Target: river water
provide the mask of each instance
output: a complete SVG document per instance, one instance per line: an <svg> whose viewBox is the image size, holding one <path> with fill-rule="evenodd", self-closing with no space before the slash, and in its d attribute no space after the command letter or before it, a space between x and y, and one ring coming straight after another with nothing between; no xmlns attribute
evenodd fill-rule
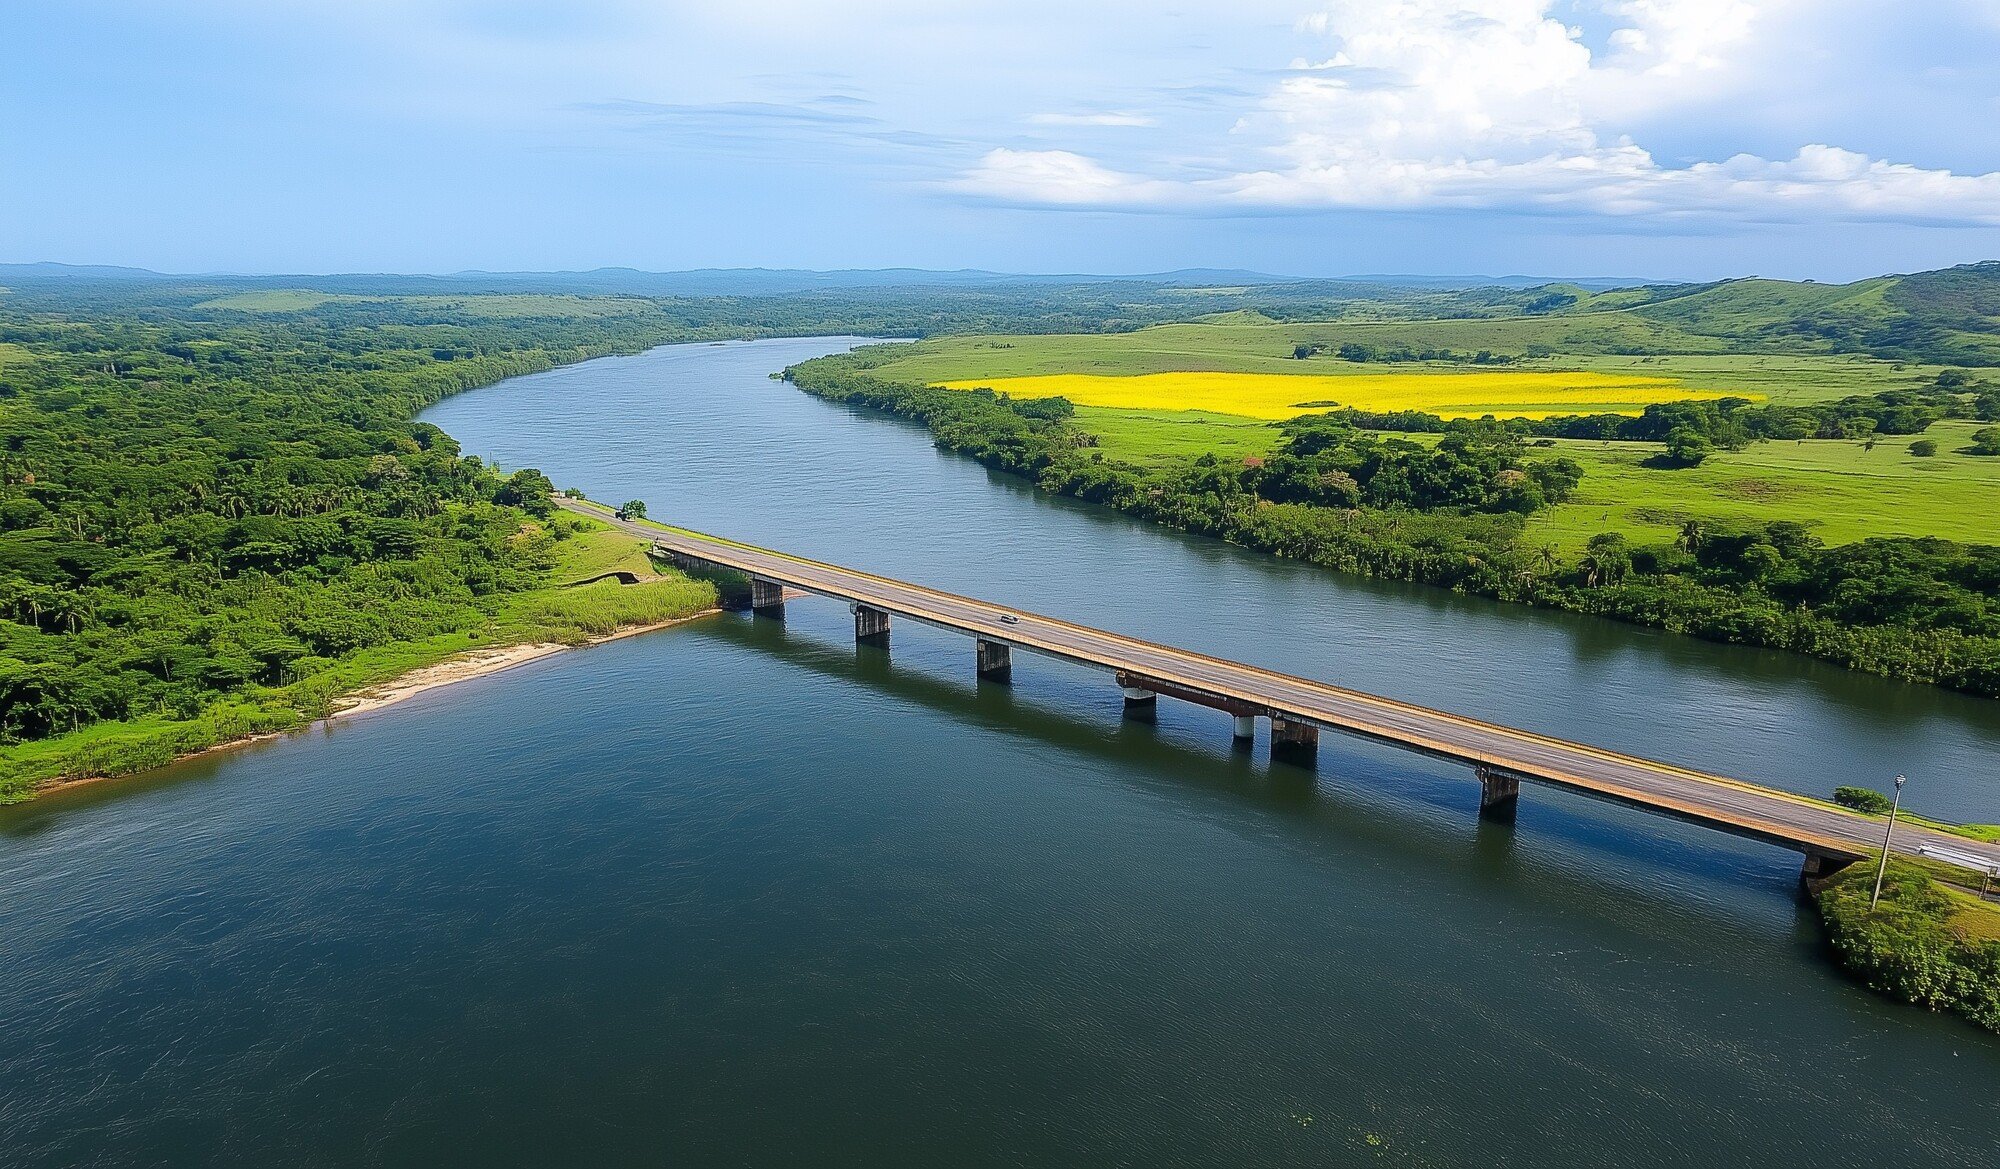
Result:
<svg viewBox="0 0 2000 1169"><path fill-rule="evenodd" d="M1232 748L1224 715L1163 702L1155 723L1127 720L1108 677L1017 654L1012 686L975 683L970 641L905 623L888 650L855 646L844 607L798 600L782 622L731 614L546 660L322 729L0 813L0 1165L211 1165L1990 1165L2000 1158L2000 1040L1951 1019L1878 1001L1825 962L1788 853L1531 786L1513 828L1478 822L1476 783L1451 765L1329 737L1313 773ZM1867 678L1805 660L1331 575L1056 500L932 447L920 428L816 401L767 375L853 338L678 346L523 378L451 399L426 414L474 451L693 527L1486 718L1817 793L1909 774L1908 802L1943 817L2000 820L2000 704Z"/></svg>

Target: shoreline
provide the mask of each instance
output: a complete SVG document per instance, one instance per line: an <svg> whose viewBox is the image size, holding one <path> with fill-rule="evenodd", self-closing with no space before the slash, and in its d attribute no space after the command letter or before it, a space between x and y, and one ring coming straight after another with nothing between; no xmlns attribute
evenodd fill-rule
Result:
<svg viewBox="0 0 2000 1169"><path fill-rule="evenodd" d="M587 648L676 626L723 612L720 607L712 607L679 617L624 628L577 643L535 642L483 648L461 653L343 695L340 701L346 703L324 716L288 729L243 736L180 755L164 764L136 771L62 779L35 787L17 806L24 806L54 793L145 776L199 758L303 733L345 719L372 714L457 683L493 676L568 651Z"/></svg>

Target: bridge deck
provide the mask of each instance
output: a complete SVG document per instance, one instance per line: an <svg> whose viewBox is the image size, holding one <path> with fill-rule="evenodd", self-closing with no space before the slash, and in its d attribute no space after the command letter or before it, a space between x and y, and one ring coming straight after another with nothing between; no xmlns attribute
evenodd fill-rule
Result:
<svg viewBox="0 0 2000 1169"><path fill-rule="evenodd" d="M667 552L1061 659L1164 681L1172 686L1277 715L1616 801L1837 860L1857 859L1881 847L1883 823L1792 794L1749 783L1481 721L1079 625L925 587L695 533L613 520ZM1943 848L2000 864L2000 846L1899 822L1891 847L1901 854ZM610 521L609 513L589 505L572 505Z"/></svg>

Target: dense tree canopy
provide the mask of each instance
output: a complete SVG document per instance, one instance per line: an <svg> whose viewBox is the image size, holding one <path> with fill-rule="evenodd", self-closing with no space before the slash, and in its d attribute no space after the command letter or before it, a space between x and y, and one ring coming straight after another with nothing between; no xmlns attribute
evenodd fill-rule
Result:
<svg viewBox="0 0 2000 1169"><path fill-rule="evenodd" d="M543 583L547 549L529 535L550 513L551 484L536 470L497 474L434 426L410 420L420 407L456 390L592 353L639 346L673 334L668 320L438 321L385 305L273 319L132 305L83 311L10 306L0 321L0 339L30 356L0 366L0 744L36 739L108 720L153 716L188 718L244 688L293 682L356 650L477 626L502 597Z"/></svg>

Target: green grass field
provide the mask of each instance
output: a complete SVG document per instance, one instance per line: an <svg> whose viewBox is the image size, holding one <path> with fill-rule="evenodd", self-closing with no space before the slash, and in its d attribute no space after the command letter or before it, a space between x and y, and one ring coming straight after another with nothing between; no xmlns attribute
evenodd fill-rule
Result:
<svg viewBox="0 0 2000 1169"><path fill-rule="evenodd" d="M1882 536L1936 536L1968 543L2000 542L2000 458L1960 454L1979 424L1951 421L1935 424L1926 435L1939 441L1939 455L1925 459L1909 455L1907 438L1885 438L1871 451L1852 441L1769 442L1715 454L1697 468L1655 469L1641 465L1658 447L1634 443L1558 442L1558 449L1585 465L1585 477L1574 500L1537 513L1529 522L1526 538L1575 549L1599 531L1620 531L1637 542L1668 541L1689 518L1745 524L1790 520L1807 523L1829 545Z"/></svg>
<svg viewBox="0 0 2000 1169"><path fill-rule="evenodd" d="M1576 317L1381 323L1275 323L1251 314L1231 314L1197 322L1164 325L1118 334L977 336L932 339L883 350L890 357L876 372L894 380L938 382L1066 374L1130 375L1190 371L1232 371L1343 377L1468 371L1468 365L1438 362L1382 364L1350 362L1327 351L1301 361L1292 357L1295 345L1317 343L1335 347L1347 341L1518 354L1530 344L1551 344L1575 332ZM1933 381L1939 367L1896 364L1852 355L1791 355L1706 352L1640 356L1566 350L1559 356L1525 359L1499 368L1519 372L1583 371L1623 376L1680 379L1690 391L1760 395L1780 404L1824 400L1894 389L1913 389ZM1658 327L1637 318L1622 318L1635 337L1659 337Z"/></svg>
<svg viewBox="0 0 2000 1169"><path fill-rule="evenodd" d="M1849 441L1761 442L1741 451L1719 451L1695 469L1658 469L1643 464L1660 449L1650 444L1560 441L1551 449L1581 462L1587 471L1576 499L1533 516L1524 539L1575 551L1597 532L1618 531L1643 544L1668 540L1690 518L1731 525L1798 520L1831 545L1876 536L1937 536L1970 543L2000 542L2000 459L1962 454L1978 424L1952 421L1931 428L1941 453L1925 460L1908 454L1909 437L1884 436L1871 451ZM1441 363L1365 364L1322 354L1303 361L1289 356L1297 343L1394 332L1398 343L1464 349L1504 339L1517 345L1575 334L1580 317L1378 324L1272 322L1252 314L1233 315L1110 335L948 337L885 349L879 376L932 383L1063 374L1129 375L1202 370L1321 375L1337 387L1339 378L1468 370L1466 365ZM1852 356L1704 353L1646 356L1585 353L1528 360L1501 367L1503 371L1578 370L1619 376L1676 378L1689 389L1794 404L1928 385L1939 369ZM1254 417L1211 411L1078 406L1076 425L1096 436L1106 459L1168 470L1208 453L1231 463L1272 453L1281 438L1276 426ZM1653 328L1653 339L1672 335L1633 313L1617 313L1622 327ZM1851 287L1842 296L1879 299L1881 288ZM1405 435L1414 441L1435 442L1436 436Z"/></svg>
<svg viewBox="0 0 2000 1169"><path fill-rule="evenodd" d="M24 364L32 362L35 358L29 351L11 343L0 343L0 367L12 364Z"/></svg>
<svg viewBox="0 0 2000 1169"><path fill-rule="evenodd" d="M1276 447L1282 435L1274 424L1239 416L1192 411L1152 412L1080 406L1075 413L1078 427L1099 437L1099 447L1109 459L1151 467L1163 467L1192 460L1208 452L1228 462L1267 455Z"/></svg>
<svg viewBox="0 0 2000 1169"><path fill-rule="evenodd" d="M505 319L535 317L586 318L627 315L651 310L651 302L632 298L534 294L459 296L367 296L298 290L268 290L234 294L201 302L196 308L272 314L303 312L329 305L348 304L400 304L422 312L445 313L480 319Z"/></svg>
<svg viewBox="0 0 2000 1169"><path fill-rule="evenodd" d="M556 545L557 560L552 579L559 585L596 578L615 571L630 571L643 578L656 575L658 570L647 553L645 543L600 521L577 515L577 520L589 524L589 529L572 535Z"/></svg>
<svg viewBox="0 0 2000 1169"><path fill-rule="evenodd" d="M1948 421L1930 428L1941 452L1930 459L1910 456L1907 438L1885 438L1871 451L1850 440L1757 443L1742 451L1718 451L1699 467L1661 470L1643 464L1660 450L1653 444L1558 440L1546 453L1572 456L1586 468L1576 499L1533 515L1523 539L1576 551L1598 532L1617 531L1642 544L1670 540L1689 518L1724 523L1806 522L1829 545L1882 536L1936 536L1968 543L1995 543L2000 531L2000 458L1962 454L1977 423ZM1163 470L1209 453L1228 462L1269 455L1281 439L1275 425L1230 415L1078 408L1077 425L1099 438L1099 447L1109 459ZM1426 444L1438 441L1435 435L1409 434L1394 436Z"/></svg>

